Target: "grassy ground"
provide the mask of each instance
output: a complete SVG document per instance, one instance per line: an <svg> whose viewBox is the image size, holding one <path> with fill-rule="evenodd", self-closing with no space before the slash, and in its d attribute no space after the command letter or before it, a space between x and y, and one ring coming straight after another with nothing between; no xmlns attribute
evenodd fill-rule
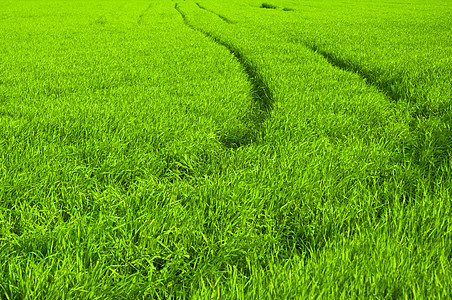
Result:
<svg viewBox="0 0 452 300"><path fill-rule="evenodd" d="M4 299L227 298L437 298L449 296L452 288L451 167L451 68L450 3L441 0L400 2L276 1L122 1L72 2L40 1L15 3L3 0L0 15L0 227L0 293Z"/></svg>

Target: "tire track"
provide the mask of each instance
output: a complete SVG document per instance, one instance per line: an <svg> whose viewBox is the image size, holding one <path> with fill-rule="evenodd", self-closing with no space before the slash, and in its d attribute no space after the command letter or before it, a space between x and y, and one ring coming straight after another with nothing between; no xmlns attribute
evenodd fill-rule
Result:
<svg viewBox="0 0 452 300"><path fill-rule="evenodd" d="M434 117L435 113L428 112L428 107L423 95L413 95L409 88L404 85L403 78L392 77L394 78L383 78L374 72L375 71L366 70L358 64L342 59L337 55L333 54L321 49L317 45L304 42L302 44L309 49L322 56L333 66L345 71L354 73L360 76L365 81L367 85L375 87L380 92L385 95L391 100L396 103L402 101L409 103L416 108L412 112L413 118L419 118L417 117L428 118ZM450 109L450 103L442 103L437 110L437 115Z"/></svg>
<svg viewBox="0 0 452 300"><path fill-rule="evenodd" d="M414 95L404 84L402 78L381 78L374 72L365 69L358 64L341 58L337 55L333 54L321 49L316 45L303 42L304 46L323 57L331 66L338 68L344 71L353 73L358 75L368 86L376 88L379 92L395 103L404 103L409 111L410 116L406 121L409 127L409 131L406 136L398 145L400 156L394 158L394 164L403 166L409 161L409 166L405 166L408 179L410 166L418 166L418 176L429 177L439 181L447 172L450 163L452 139L452 132L449 128L452 118L452 106L448 103L441 104L437 112L431 110L422 95ZM407 180L405 194L401 198L401 203L407 203L416 198L416 187L413 181ZM430 187L433 191L436 185Z"/></svg>
<svg viewBox="0 0 452 300"><path fill-rule="evenodd" d="M330 64L335 67L347 72L351 72L356 74L362 78L367 85L375 87L379 92L385 95L390 99L395 102L399 102L402 98L409 98L405 95L408 94L402 90L394 88L395 87L400 86L399 82L395 79L387 80L377 80L371 71L367 71L357 65L339 58L339 57L321 49L315 45L311 45L307 43L303 43L303 45L312 51L320 55ZM414 99L408 99L410 102Z"/></svg>
<svg viewBox="0 0 452 300"><path fill-rule="evenodd" d="M220 141L226 148L236 148L247 145L256 140L257 136L262 132L262 123L269 117L272 110L274 101L272 93L262 76L258 73L257 69L251 63L243 54L240 50L230 43L210 33L192 25L188 22L186 14L180 10L178 3L176 3L175 8L181 16L186 26L187 26L193 30L199 32L216 43L226 48L235 58L242 67L247 76L252 89L252 96L253 104L246 118L250 125L247 130L229 132L220 137Z"/></svg>
<svg viewBox="0 0 452 300"><path fill-rule="evenodd" d="M229 24L233 24L237 23L233 21L224 16L217 13L200 5L201 4L197 3L196 4L199 8L207 11L211 13L216 15L224 21Z"/></svg>
<svg viewBox="0 0 452 300"><path fill-rule="evenodd" d="M150 9L152 5L153 4L149 4L147 8L140 14L138 20L137 19L137 24L141 25L142 23L143 18Z"/></svg>

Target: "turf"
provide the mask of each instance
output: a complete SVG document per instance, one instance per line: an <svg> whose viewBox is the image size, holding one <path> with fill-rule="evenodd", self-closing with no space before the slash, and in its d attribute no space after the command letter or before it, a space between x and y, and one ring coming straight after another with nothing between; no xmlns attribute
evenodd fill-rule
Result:
<svg viewBox="0 0 452 300"><path fill-rule="evenodd" d="M114 0L69 2L45 0L18 2L2 0L0 18L0 293L4 299L160 299L391 298L443 298L450 295L452 286L451 171L451 54L450 17L452 6L446 1L319 1L274 0L270 3L251 0L199 1L132 1Z"/></svg>

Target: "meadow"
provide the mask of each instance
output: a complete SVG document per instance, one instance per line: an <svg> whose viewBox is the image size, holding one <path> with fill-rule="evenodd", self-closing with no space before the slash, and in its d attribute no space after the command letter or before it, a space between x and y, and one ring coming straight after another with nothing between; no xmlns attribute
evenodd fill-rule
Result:
<svg viewBox="0 0 452 300"><path fill-rule="evenodd" d="M447 0L358 0L131 0L22 0L0 0L0 223L0 294L2 299L343 299L355 298L400 299L448 298L452 293L452 29L452 3Z"/></svg>

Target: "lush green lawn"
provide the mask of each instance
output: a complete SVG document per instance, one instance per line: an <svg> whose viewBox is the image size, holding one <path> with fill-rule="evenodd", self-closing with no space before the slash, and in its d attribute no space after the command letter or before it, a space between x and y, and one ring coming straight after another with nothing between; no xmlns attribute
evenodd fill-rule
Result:
<svg viewBox="0 0 452 300"><path fill-rule="evenodd" d="M267 2L252 0L186 0L18 1L0 0L0 227L0 293L4 299L123 299L160 298L239 299L316 298L440 298L452 294L451 128L452 114L452 5L447 1L397 1L274 0Z"/></svg>

